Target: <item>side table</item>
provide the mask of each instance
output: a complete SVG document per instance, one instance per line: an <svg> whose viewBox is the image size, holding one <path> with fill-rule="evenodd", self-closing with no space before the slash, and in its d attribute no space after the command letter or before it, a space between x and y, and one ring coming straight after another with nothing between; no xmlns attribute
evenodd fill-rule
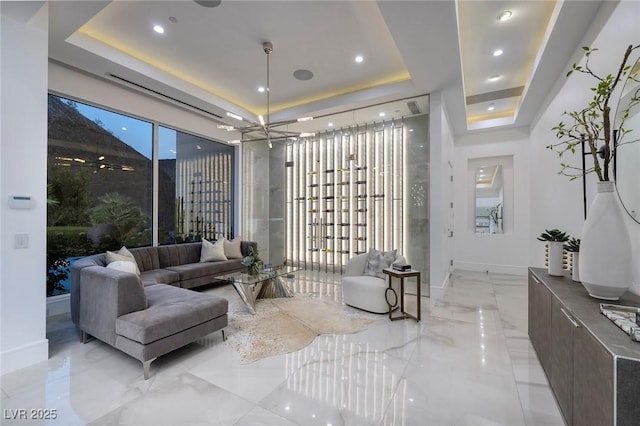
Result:
<svg viewBox="0 0 640 426"><path fill-rule="evenodd" d="M417 321L421 321L421 304L420 281L421 283L420 271L415 270L401 271L397 271L391 268L385 268L382 272L388 276L388 287L385 293L385 298L389 307L389 318L391 321L412 318ZM405 311L405 305L404 301L405 291L405 279L413 277L416 277L417 283L417 317ZM400 294L398 295L392 285L392 281L395 277L400 280ZM398 303L398 297L400 301L400 315L394 316L392 315L393 309ZM394 303L390 303L389 297L391 293L395 298Z"/></svg>

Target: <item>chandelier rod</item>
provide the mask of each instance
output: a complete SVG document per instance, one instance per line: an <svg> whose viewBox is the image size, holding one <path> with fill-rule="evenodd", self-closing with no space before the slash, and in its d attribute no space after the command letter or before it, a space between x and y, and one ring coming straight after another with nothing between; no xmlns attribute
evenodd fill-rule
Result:
<svg viewBox="0 0 640 426"><path fill-rule="evenodd" d="M270 149L272 146L270 135L270 128L269 130L270 122L270 55L273 50L273 46L271 42L263 42L263 49L267 56L267 68L266 72L267 76L266 84L267 98L267 110L265 126L265 131L269 147Z"/></svg>

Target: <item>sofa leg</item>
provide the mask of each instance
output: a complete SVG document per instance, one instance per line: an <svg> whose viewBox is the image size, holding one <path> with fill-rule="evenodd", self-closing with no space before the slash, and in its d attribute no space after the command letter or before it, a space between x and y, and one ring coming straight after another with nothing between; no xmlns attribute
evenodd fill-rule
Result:
<svg viewBox="0 0 640 426"><path fill-rule="evenodd" d="M157 358L152 358L152 359L145 361L143 361L143 365L144 377L145 380L148 380L150 376L150 367L151 363Z"/></svg>
<svg viewBox="0 0 640 426"><path fill-rule="evenodd" d="M86 332L83 329L81 332L81 343L86 344L88 340L88 336Z"/></svg>
<svg viewBox="0 0 640 426"><path fill-rule="evenodd" d="M227 340L224 329L221 330L222 336L223 341L226 341Z"/></svg>

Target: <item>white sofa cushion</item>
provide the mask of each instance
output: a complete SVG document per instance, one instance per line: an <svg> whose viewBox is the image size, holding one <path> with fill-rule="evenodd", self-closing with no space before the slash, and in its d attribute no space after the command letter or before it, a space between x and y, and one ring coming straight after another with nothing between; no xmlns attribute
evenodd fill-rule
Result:
<svg viewBox="0 0 640 426"><path fill-rule="evenodd" d="M225 256L224 245L224 239L219 240L214 243L212 243L203 238L202 241L200 262L202 263L206 262L227 261L227 257Z"/></svg>

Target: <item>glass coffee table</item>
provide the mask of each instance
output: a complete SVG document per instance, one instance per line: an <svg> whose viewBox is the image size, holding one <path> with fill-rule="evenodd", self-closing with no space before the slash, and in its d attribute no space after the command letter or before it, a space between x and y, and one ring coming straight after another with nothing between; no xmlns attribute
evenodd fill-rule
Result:
<svg viewBox="0 0 640 426"><path fill-rule="evenodd" d="M291 275L302 268L289 266L285 266L274 270L261 272L257 275L250 275L246 272L237 272L216 276L215 279L223 281L227 281L231 282L237 292L252 314L255 314L255 305L257 298L293 297L294 293L283 278Z"/></svg>

